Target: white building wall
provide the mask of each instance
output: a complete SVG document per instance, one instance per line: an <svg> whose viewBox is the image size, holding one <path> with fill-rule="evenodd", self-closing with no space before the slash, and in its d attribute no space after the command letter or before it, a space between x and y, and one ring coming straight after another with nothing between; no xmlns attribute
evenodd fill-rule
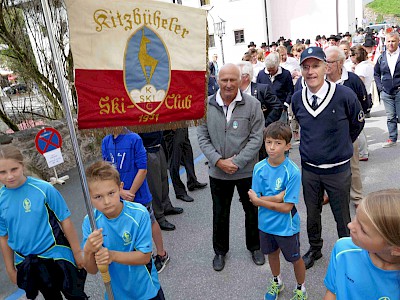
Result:
<svg viewBox="0 0 400 300"><path fill-rule="evenodd" d="M225 62L235 62L240 61L243 55L248 49L247 45L252 41L259 47L262 42L266 42L266 25L264 1L252 0L248 1L244 0L230 1L232 0L215 0L210 2L213 7L209 12L208 22L210 34L214 32L213 27L213 21L218 22L222 19L226 21L226 27L225 34L223 37L223 42ZM210 48L209 53L210 59L213 53L219 54L219 60L222 64L220 41L219 37L215 35L215 41L216 47ZM244 30L244 42L239 44L235 44L234 30Z"/></svg>
<svg viewBox="0 0 400 300"><path fill-rule="evenodd" d="M224 52L225 63L239 61L248 48L247 45L252 41L259 47L262 42L270 43L278 40L281 35L294 41L298 38L310 39L313 43L317 34L328 36L340 32L344 33L348 31L354 34L357 17L359 27L363 17L363 0L243 0L210 0L210 4L203 8L208 10L208 23L209 35L214 33L214 22L219 22L220 18L226 21L226 27L225 34L222 39ZM210 47L208 53L210 61L214 53L218 54L218 62L222 66L222 54L219 37L215 34L215 47ZM234 31L243 29L245 42L235 45ZM182 0L182 4L191 7L200 7L200 0ZM169 3L173 0L161 0Z"/></svg>
<svg viewBox="0 0 400 300"><path fill-rule="evenodd" d="M279 39L280 35L286 38L291 38L293 42L298 38L310 39L313 43L317 34L329 36L329 35L337 33L336 24L336 0L326 0L322 1L318 0L301 1L293 0L269 0L271 15L270 32L271 40L275 41Z"/></svg>

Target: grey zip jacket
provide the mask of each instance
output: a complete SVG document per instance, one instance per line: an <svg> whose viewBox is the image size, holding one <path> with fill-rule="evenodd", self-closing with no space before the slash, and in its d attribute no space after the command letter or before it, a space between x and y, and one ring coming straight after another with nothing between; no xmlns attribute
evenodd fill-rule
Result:
<svg viewBox="0 0 400 300"><path fill-rule="evenodd" d="M216 101L216 93L208 98L207 119L206 123L198 127L197 130L199 145L203 153L209 161L209 175L214 178L225 180L234 180L246 178L252 176L254 166L258 161L258 153L263 141L264 118L260 103L256 98L246 94L242 94L242 100L237 102L232 114L230 121L226 123L226 118L223 109ZM218 160L232 157L234 154L233 163L238 166L238 170L233 174L227 174L215 165Z"/></svg>

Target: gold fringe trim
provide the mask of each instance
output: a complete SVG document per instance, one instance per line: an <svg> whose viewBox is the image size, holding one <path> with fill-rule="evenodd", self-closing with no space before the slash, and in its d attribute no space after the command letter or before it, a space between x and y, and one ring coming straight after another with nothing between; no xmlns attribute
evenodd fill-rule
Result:
<svg viewBox="0 0 400 300"><path fill-rule="evenodd" d="M141 133L158 131L169 130L174 130L180 128L185 128L195 126L199 126L205 122L205 115L203 118L196 120L187 120L160 124L156 124L136 126L125 126L111 127L97 128L83 129L79 129L79 133L83 136L103 137L106 135L111 134L115 135L118 134L122 134L126 133L126 129L136 133Z"/></svg>

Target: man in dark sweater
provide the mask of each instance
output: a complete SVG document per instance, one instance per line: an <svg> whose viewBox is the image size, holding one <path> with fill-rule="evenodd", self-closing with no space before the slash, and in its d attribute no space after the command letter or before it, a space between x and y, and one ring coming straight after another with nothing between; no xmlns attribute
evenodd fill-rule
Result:
<svg viewBox="0 0 400 300"><path fill-rule="evenodd" d="M288 123L287 109L289 108L290 104L291 97L293 94L293 84L292 77L289 71L279 66L280 58L278 53L271 53L265 60L265 69L261 70L258 74L256 83L258 83L271 85L271 90L274 95L276 95L283 105L283 109L280 121Z"/></svg>
<svg viewBox="0 0 400 300"><path fill-rule="evenodd" d="M303 258L307 269L314 265L314 261L322 257L321 250L324 243L321 237L322 225L321 227L322 194L325 189L330 199L330 205L336 221L339 238L349 236L349 230L346 225L351 221L349 209L351 176L350 165L350 160L353 154L353 143L361 131L364 125L364 114L361 106L355 94L347 87L330 82L324 80L326 68L326 55L320 47L310 47L302 52L300 62L304 79L307 86L294 94L292 98L292 105L293 111L302 129L301 134L300 153L301 157L303 194L307 210L307 230L310 248Z"/></svg>

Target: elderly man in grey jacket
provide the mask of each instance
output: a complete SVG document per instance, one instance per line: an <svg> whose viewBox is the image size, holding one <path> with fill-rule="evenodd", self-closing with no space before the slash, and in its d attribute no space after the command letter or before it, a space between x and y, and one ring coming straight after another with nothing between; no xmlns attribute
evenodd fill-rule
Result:
<svg viewBox="0 0 400 300"><path fill-rule="evenodd" d="M205 124L198 127L198 137L200 148L209 161L210 186L213 203L213 246L215 253L213 264L214 270L221 271L225 265L225 257L229 249L229 226L230 208L235 186L238 191L245 214L246 242L247 249L252 253L252 258L255 264L260 265L265 264L265 259L260 249L258 226L258 211L249 200L247 192L251 188L253 167L258 160L258 152L262 143L262 134L264 126L264 119L260 103L257 99L249 95L240 93L241 71L235 64L226 64L220 69L218 81L220 89L208 99L207 120Z"/></svg>

